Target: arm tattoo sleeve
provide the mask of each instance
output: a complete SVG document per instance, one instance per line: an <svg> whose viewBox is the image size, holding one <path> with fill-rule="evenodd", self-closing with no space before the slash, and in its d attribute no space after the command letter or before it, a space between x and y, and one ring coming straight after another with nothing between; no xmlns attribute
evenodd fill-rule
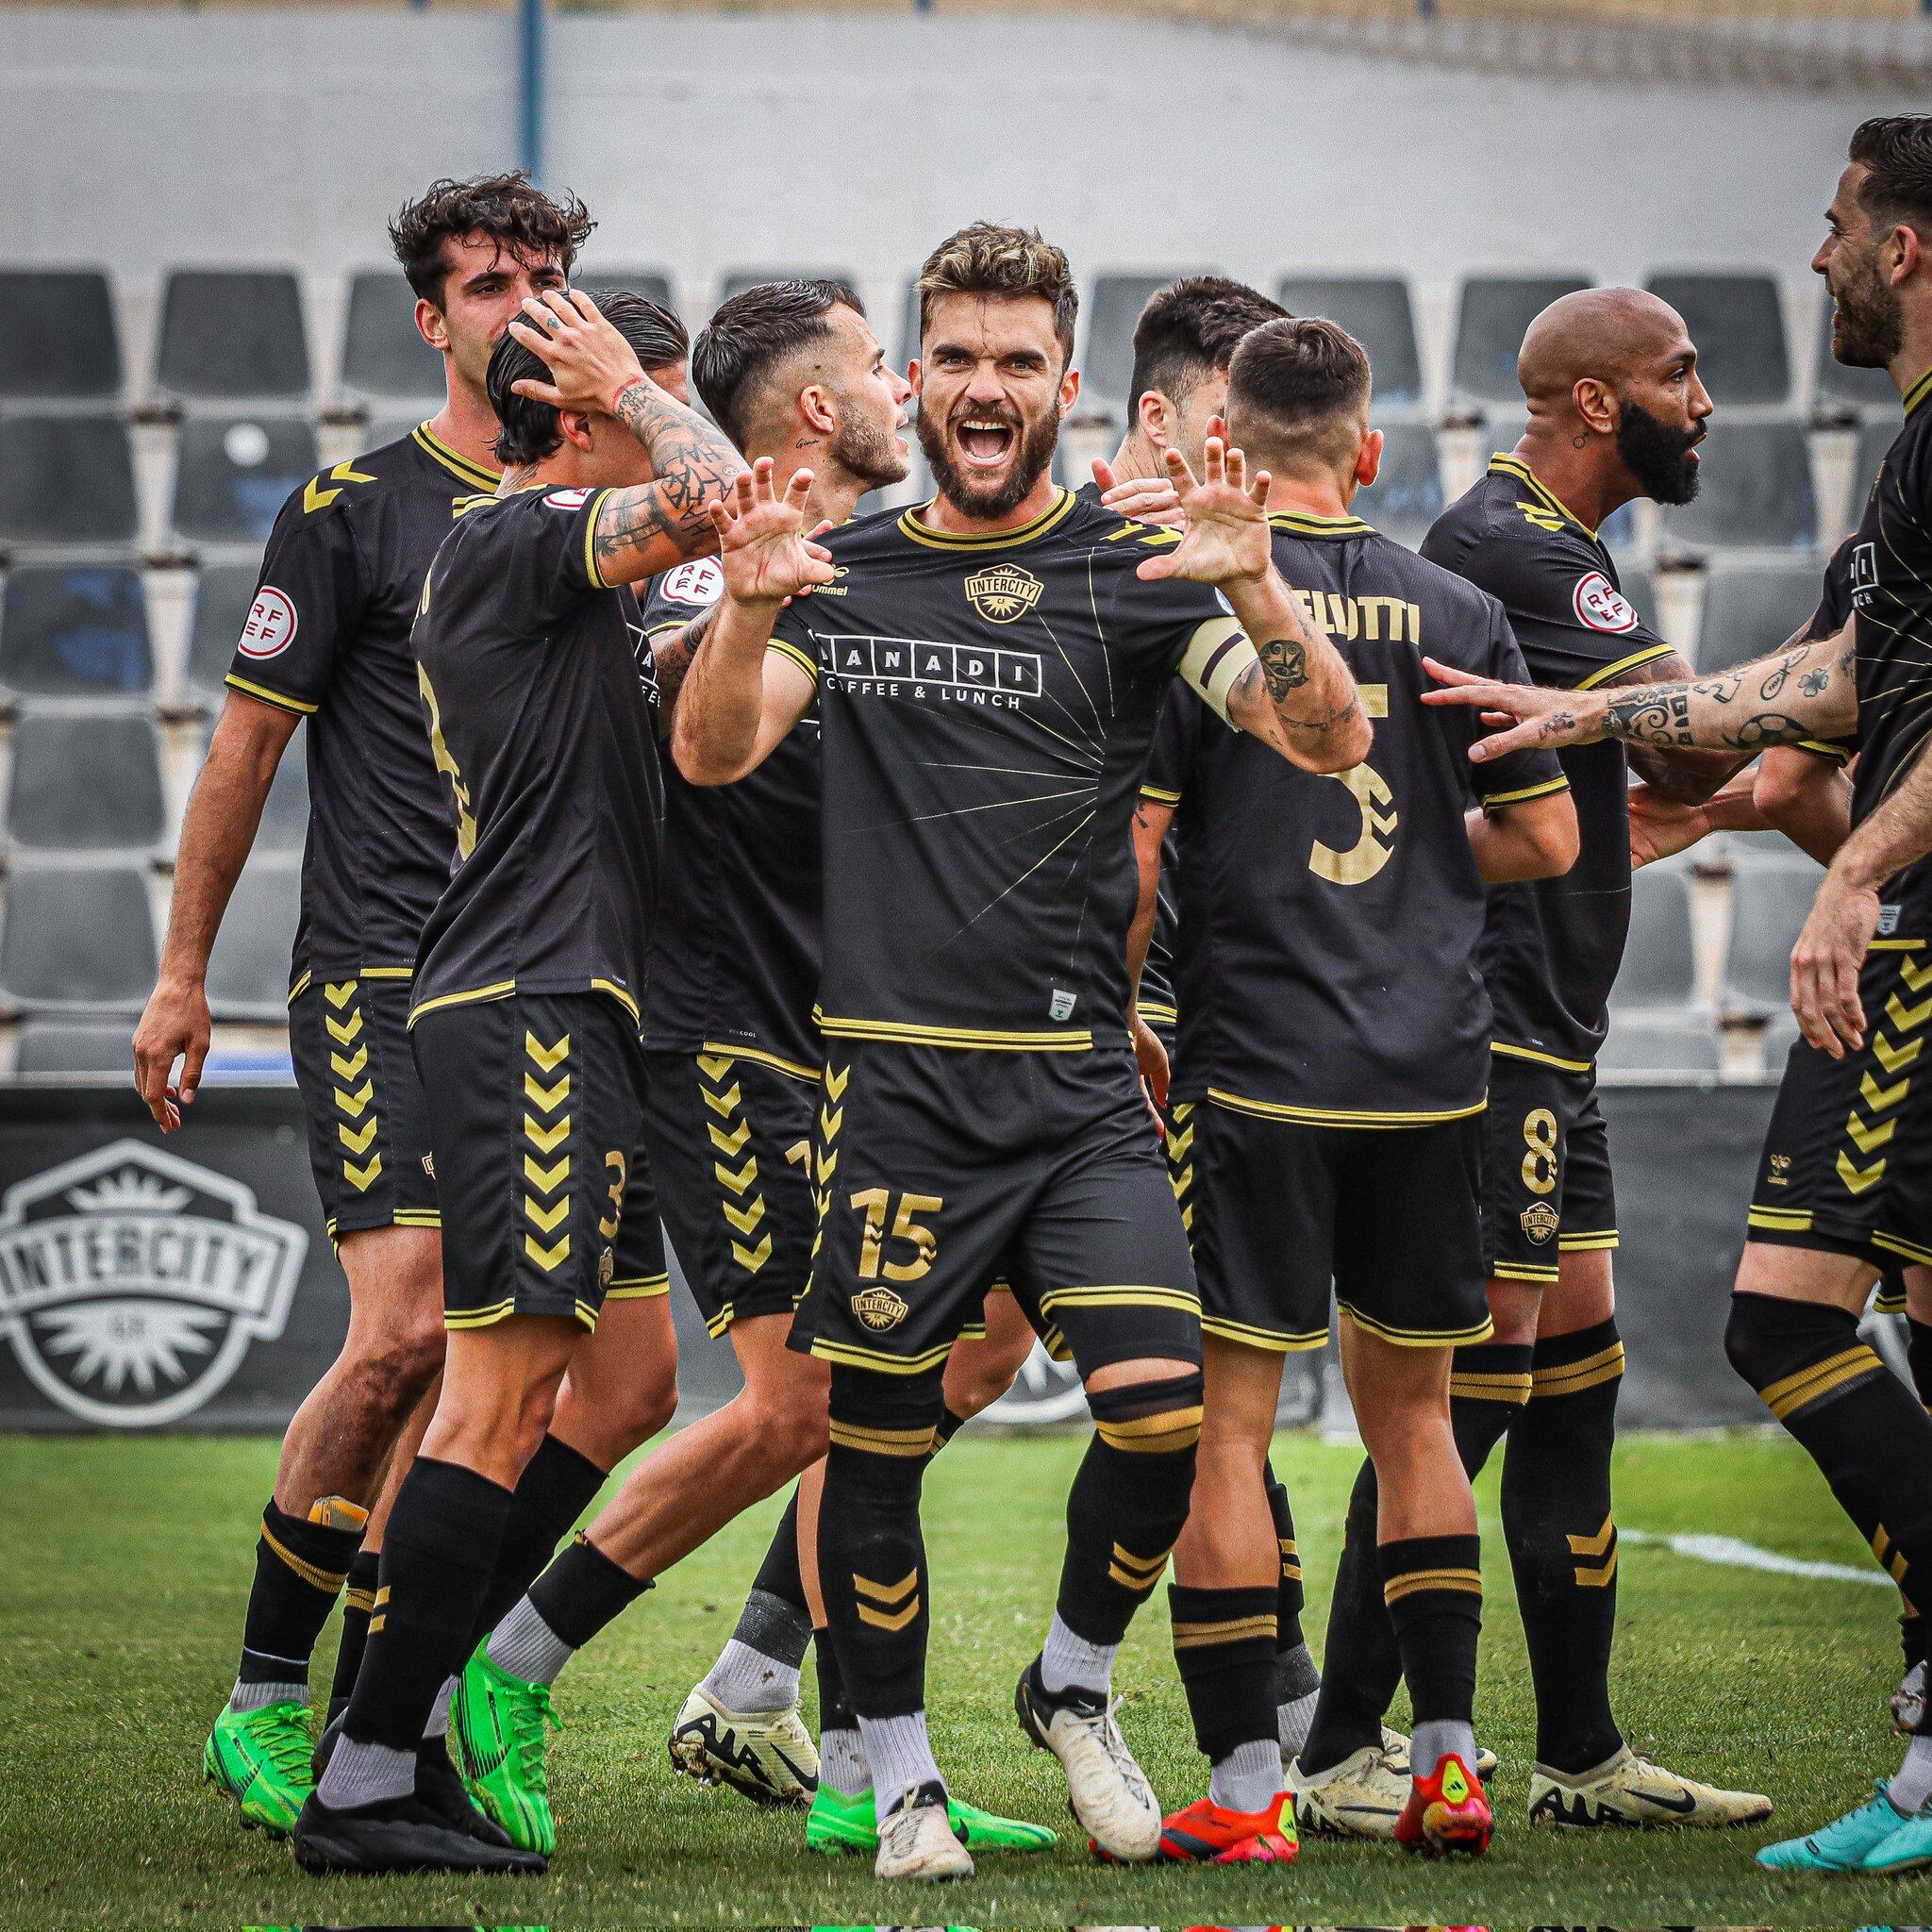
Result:
<svg viewBox="0 0 1932 1932"><path fill-rule="evenodd" d="M705 508L745 465L731 442L696 414L651 386L640 384L626 390L617 403L621 419L649 455L656 479L652 484L612 492L599 516L593 549L601 567L662 537L684 558L709 553L716 541ZM622 568L601 573L608 579L624 575Z"/></svg>
<svg viewBox="0 0 1932 1932"><path fill-rule="evenodd" d="M652 640L651 646L662 708L667 715L677 700L692 662L712 623L714 612L707 610L686 626L660 633Z"/></svg>

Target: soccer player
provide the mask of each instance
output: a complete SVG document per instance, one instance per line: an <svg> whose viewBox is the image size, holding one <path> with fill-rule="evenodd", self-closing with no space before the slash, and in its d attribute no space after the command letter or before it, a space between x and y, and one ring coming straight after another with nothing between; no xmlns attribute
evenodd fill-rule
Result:
<svg viewBox="0 0 1932 1932"><path fill-rule="evenodd" d="M404 1030L419 932L447 878L455 839L423 724L408 634L424 575L462 499L494 489L497 422L483 385L491 347L525 296L562 285L591 223L579 202L548 198L519 174L435 183L391 224L391 242L417 297L417 328L444 361L445 405L405 439L336 466L291 495L276 520L206 762L185 813L160 975L134 1037L137 1085L163 1132L175 1131L195 1095L209 1042L207 961L281 757L306 717L311 807L290 1003L291 1047L324 1215L348 1281L352 1314L341 1354L291 1420L260 1529L237 1682L203 1754L207 1776L237 1800L243 1822L285 1834L310 1785L307 1676L313 1646L346 1576L350 1598L337 1684L352 1683L380 1542L381 1510L366 1524L391 1450L442 1359L439 1216L423 1098ZM425 1793L473 1817L438 1739L425 1753Z"/></svg>
<svg viewBox="0 0 1932 1932"><path fill-rule="evenodd" d="M1472 1475L1507 1434L1502 1512L1537 1694L1538 1742L1528 1798L1531 1821L1564 1824L1720 1824L1766 1816L1768 1799L1715 1790L1656 1766L1628 1749L1611 1713L1607 1676L1614 1624L1616 1551L1609 1467L1623 1350L1614 1321L1610 1254L1617 1241L1607 1147L1592 1071L1628 924L1630 855L1624 749L1610 744L1563 756L1582 832L1579 861L1563 876L1494 888L1479 960L1494 1010L1485 1156L1484 1249L1494 1336L1458 1350L1451 1388L1457 1443ZM1621 595L1614 561L1596 531L1617 507L1639 496L1677 503L1691 496L1709 401L1696 374L1696 352L1674 310L1641 291L1606 288L1561 298L1530 325L1518 362L1531 420L1521 442L1436 522L1422 553L1501 600L1533 676L1551 689L1592 692L1664 669L1689 672ZM1386 1834L1402 1764L1379 1730L1400 1664L1365 1557L1376 1507L1374 1469L1365 1466L1353 1497L1324 1659L1324 1692L1296 1778L1303 1822L1317 1828ZM1656 790L1677 799L1705 799L1744 760L1742 755L1641 747L1627 761Z"/></svg>
<svg viewBox="0 0 1932 1932"><path fill-rule="evenodd" d="M716 541L705 512L740 467L723 435L645 376L662 313L638 297L611 296L608 320L587 297L549 291L545 331L514 320L488 363L506 475L496 496L470 500L423 583L412 639L430 745L456 819L458 862L421 938L409 1024L446 1225L443 1287L448 1340L438 1407L391 1511L367 1647L333 1757L295 1821L295 1856L308 1870L541 1870L542 1859L459 1832L415 1798L415 1746L439 1691L473 1644L525 1471L550 1423L563 1374L614 1283L622 1223L644 1207L628 1190L641 1130L639 999L655 891L662 795L647 695L631 645L632 583L703 553ZM564 341L586 377L567 393L549 381L536 348Z"/></svg>
<svg viewBox="0 0 1932 1932"><path fill-rule="evenodd" d="M1478 766L1472 798L1466 724L1448 731L1420 703L1423 650L1522 677L1522 658L1496 600L1377 533L1349 511L1357 490L1375 480L1383 439L1369 425L1371 373L1361 347L1333 322L1279 320L1254 330L1234 353L1227 387L1227 436L1266 471L1274 563L1350 663L1375 729L1370 759L1328 779L1293 770L1178 689L1169 694L1136 825L1143 903L1155 889L1169 822L1179 829L1179 1039L1173 1099L1191 1110L1194 1257L1202 1294L1207 1396L1194 1494L1170 1591L1176 1658L1212 1777L1208 1796L1166 1821L1165 1854L1224 1862L1292 1855L1274 1678L1280 1556L1263 1494L1284 1355L1326 1342L1331 1285L1341 1307L1343 1369L1380 1484L1378 1568L1415 1701L1414 1777L1394 1834L1416 1848L1480 1853L1491 1831L1471 1728L1481 1583L1474 1503L1455 1448L1449 1410L1452 1351L1490 1332L1478 1218L1490 1008L1475 959L1484 924L1484 884L1559 874L1576 857L1576 818L1557 759L1546 753Z"/></svg>
<svg viewBox="0 0 1932 1932"><path fill-rule="evenodd" d="M1813 260L1834 296L1833 351L1841 362L1888 368L1904 399L1905 423L1883 462L1851 550L1851 622L1838 633L1710 678L1605 692L1558 692L1450 680L1437 701L1474 704L1518 721L1473 748L1486 757L1529 742L1740 748L1857 734L1852 834L1832 860L1792 957L1793 1007L1801 1024L1765 1142L1725 1341L1731 1362L1808 1454L1910 1602L1932 1574L1932 1418L1857 1336L1857 1321L1880 1269L1903 1261L1908 1284L1924 1285L1932 1252L1932 1086L1918 1074L1932 968L1920 965L1932 929L1932 766L1923 755L1927 715L1923 666L1932 633L1932 116L1899 114L1859 126L1828 213L1829 233ZM1817 1831L1759 1852L1774 1869L1900 1871L1932 1863L1932 1743L1922 1701L1912 1701L1913 1737L1902 1770L1867 1803ZM1907 1618L1907 1656L1923 1661L1924 1625Z"/></svg>
<svg viewBox="0 0 1932 1932"><path fill-rule="evenodd" d="M1125 938L1136 896L1127 824L1162 692L1177 670L1217 708L1307 769L1341 769L1362 757L1370 733L1345 664L1288 592L1269 559L1266 518L1239 457L1209 445L1205 480L1185 491L1186 536L1134 525L1054 486L1048 471L1060 422L1078 393L1071 355L1076 298L1065 257L1033 232L977 224L941 242L921 273L920 437L937 483L931 506L830 534L824 563L804 546L799 512L749 482L719 518L725 591L677 707L674 755L694 783L732 783L761 764L818 697L823 738L825 952L819 1001L827 1058L813 1154L821 1223L811 1288L791 1339L831 1364L831 1439L817 1542L818 1574L878 1799L881 1878L970 1874L926 1734L923 1674L930 1593L919 1527L920 1481L941 1407L941 1366L1001 1259L1017 1260L1015 1286L1072 1349L1097 1428L1068 1501L1069 1545L1052 1630L1016 1691L1022 1726L1065 1768L1076 1818L1104 1853L1145 1860L1158 1848L1159 1808L1109 1714L1110 1667L1130 1619L1158 1579L1185 1516L1202 1413L1198 1307L1183 1230L1141 1098L1127 1038Z"/></svg>

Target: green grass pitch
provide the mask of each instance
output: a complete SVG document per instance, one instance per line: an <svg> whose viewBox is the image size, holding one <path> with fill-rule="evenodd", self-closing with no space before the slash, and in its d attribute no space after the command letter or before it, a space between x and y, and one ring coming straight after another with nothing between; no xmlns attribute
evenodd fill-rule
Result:
<svg viewBox="0 0 1932 1932"><path fill-rule="evenodd" d="M1310 1840L1291 1869L1101 1869L1068 1828L1055 1855L983 1860L976 1882L938 1897L874 1883L867 1863L807 1855L798 1813L764 1811L672 1775L662 1743L670 1716L727 1632L777 1506L757 1510L667 1578L565 1675L552 1764L562 1846L545 1881L312 1881L199 1781L200 1742L232 1674L257 1514L275 1464L270 1441L162 1439L8 1440L0 1447L0 1924L25 1927L438 1921L530 1924L867 1923L941 1917L991 1924L1320 1923L1856 1924L1932 1914L1932 1880L1810 1882L1757 1873L1749 1854L1774 1832L1532 1833L1523 1822L1533 1714L1490 1475L1481 1488L1488 1591L1478 1733L1501 1754L1494 1847L1478 1866L1433 1867L1388 1848ZM1783 1831L1811 1825L1861 1796L1898 1758L1883 1713L1897 1670L1893 1597L1879 1589L1720 1567L1634 1543L1624 1554L1616 1698L1626 1734L1675 1767L1773 1793ZM1082 1446L1078 1439L967 1437L936 1463L925 1491L934 1592L931 1682L937 1748L964 1796L1067 1827L1055 1765L1024 1744L1010 1713L1011 1684L1041 1634L1059 1558L1061 1498ZM1801 1452L1778 1437L1713 1439L1630 1438L1620 1450L1617 1517L1627 1531L1723 1533L1792 1557L1870 1562ZM1127 1642L1119 1678L1125 1733L1170 1806L1205 1788L1166 1645L1164 1597L1158 1593ZM1297 1512L1317 1648L1355 1452L1295 1434L1277 1446Z"/></svg>

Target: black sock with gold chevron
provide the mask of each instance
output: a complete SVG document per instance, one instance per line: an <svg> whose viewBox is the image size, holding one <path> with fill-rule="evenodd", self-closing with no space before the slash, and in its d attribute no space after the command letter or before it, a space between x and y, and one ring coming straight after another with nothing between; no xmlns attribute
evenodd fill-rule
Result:
<svg viewBox="0 0 1932 1932"><path fill-rule="evenodd" d="M1617 1539L1611 1510L1610 1462L1624 1351L1613 1318L1574 1333L1538 1341L1530 1364L1530 1394L1509 1429L1502 1480L1502 1515L1536 1692L1539 1763L1569 1774L1588 1771L1612 1757L1624 1742L1611 1712L1607 1678L1616 1613Z"/></svg>
<svg viewBox="0 0 1932 1932"><path fill-rule="evenodd" d="M242 1650L231 1707L241 1712L290 1695L291 1687L306 1685L309 1658L359 1547L368 1512L337 1497L321 1499L304 1518L283 1511L272 1496L264 1510L257 1545L255 1576L246 1611Z"/></svg>

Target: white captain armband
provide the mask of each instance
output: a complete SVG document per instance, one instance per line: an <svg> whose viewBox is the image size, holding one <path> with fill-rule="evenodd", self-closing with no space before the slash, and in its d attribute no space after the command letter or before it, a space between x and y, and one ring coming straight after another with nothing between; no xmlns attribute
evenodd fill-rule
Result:
<svg viewBox="0 0 1932 1932"><path fill-rule="evenodd" d="M1213 618L1200 625L1191 636L1178 668L1179 674L1223 721L1232 724L1226 706L1233 687L1249 667L1258 665L1258 658L1246 634L1232 617Z"/></svg>

